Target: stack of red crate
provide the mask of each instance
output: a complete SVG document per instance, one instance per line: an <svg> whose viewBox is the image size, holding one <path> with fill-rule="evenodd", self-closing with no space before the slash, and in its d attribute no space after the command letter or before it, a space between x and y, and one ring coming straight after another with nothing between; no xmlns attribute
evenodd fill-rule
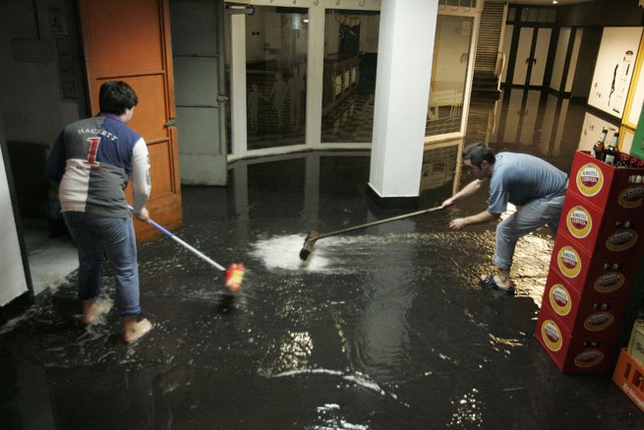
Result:
<svg viewBox="0 0 644 430"><path fill-rule="evenodd" d="M535 334L538 340L562 372L606 372L611 370L619 336L634 280L644 248L644 184L641 180L644 170L635 168L617 168L595 159L588 152L578 151L574 159L558 232L555 241L547 280Z"/></svg>

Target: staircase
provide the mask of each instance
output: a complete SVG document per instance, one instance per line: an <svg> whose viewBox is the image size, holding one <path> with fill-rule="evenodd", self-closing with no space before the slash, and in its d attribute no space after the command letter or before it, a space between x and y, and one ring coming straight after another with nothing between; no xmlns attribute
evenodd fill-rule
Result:
<svg viewBox="0 0 644 430"><path fill-rule="evenodd" d="M492 73L475 73L473 77L472 98L475 99L483 99L498 100L501 93L499 89L499 79Z"/></svg>
<svg viewBox="0 0 644 430"><path fill-rule="evenodd" d="M503 66L500 53L501 40L501 36L505 23L507 11L507 3L499 3L486 1L483 7L479 32L473 79L472 98L477 98L497 100L500 98L499 83Z"/></svg>

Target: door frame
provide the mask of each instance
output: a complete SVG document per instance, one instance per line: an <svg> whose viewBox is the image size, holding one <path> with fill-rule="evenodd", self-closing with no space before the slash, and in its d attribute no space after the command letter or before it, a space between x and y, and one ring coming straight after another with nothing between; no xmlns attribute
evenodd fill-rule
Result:
<svg viewBox="0 0 644 430"><path fill-rule="evenodd" d="M168 0L139 0L135 3L124 0L113 0L109 2L99 2L91 0L77 0L79 29L85 66L84 77L90 114L98 113L98 90L104 81L121 79L130 82L139 95L139 106L130 126L142 135L149 147L152 182L152 193L146 206L155 220L170 230L183 226L177 138L177 130L173 123L175 115L174 83L171 44L169 5ZM149 223L134 222L138 244L145 242L164 234ZM124 28L118 28L113 20L104 20L103 17L113 15L116 11L127 14L127 19L117 21ZM124 27L140 22L138 32ZM126 195L131 202L131 186L127 186Z"/></svg>

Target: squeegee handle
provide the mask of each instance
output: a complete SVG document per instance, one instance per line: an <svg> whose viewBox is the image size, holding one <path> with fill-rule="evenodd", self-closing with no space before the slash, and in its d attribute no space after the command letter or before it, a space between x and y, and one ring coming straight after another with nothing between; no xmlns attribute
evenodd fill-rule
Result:
<svg viewBox="0 0 644 430"><path fill-rule="evenodd" d="M226 272L225 268L198 250L175 235L171 232L156 222L148 218L147 222L156 228L187 249L222 272ZM129 206L130 210L134 209L130 206Z"/></svg>
<svg viewBox="0 0 644 430"><path fill-rule="evenodd" d="M442 206L432 208L423 210L401 215L372 222L328 233L318 235L311 239L315 240L344 233L351 231L365 228L389 222L395 221L420 215L436 211L443 209Z"/></svg>

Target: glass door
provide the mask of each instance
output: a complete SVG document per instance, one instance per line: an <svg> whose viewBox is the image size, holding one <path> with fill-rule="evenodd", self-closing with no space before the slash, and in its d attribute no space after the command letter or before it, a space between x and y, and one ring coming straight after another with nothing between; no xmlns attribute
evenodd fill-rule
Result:
<svg viewBox="0 0 644 430"><path fill-rule="evenodd" d="M456 16L439 14L437 22L428 111L426 131L426 136L432 136L460 132L463 115L463 105L468 75L474 18L469 16Z"/></svg>
<svg viewBox="0 0 644 430"><path fill-rule="evenodd" d="M322 95L323 99L321 140L323 144L338 143L342 144L355 143L371 143L372 138L376 69L380 13L376 11L343 10L327 9L325 17L324 70Z"/></svg>
<svg viewBox="0 0 644 430"><path fill-rule="evenodd" d="M247 147L248 151L277 147L301 145L305 144L306 90L308 43L308 9L302 8L267 6L254 6L255 13L245 17L245 50Z"/></svg>

